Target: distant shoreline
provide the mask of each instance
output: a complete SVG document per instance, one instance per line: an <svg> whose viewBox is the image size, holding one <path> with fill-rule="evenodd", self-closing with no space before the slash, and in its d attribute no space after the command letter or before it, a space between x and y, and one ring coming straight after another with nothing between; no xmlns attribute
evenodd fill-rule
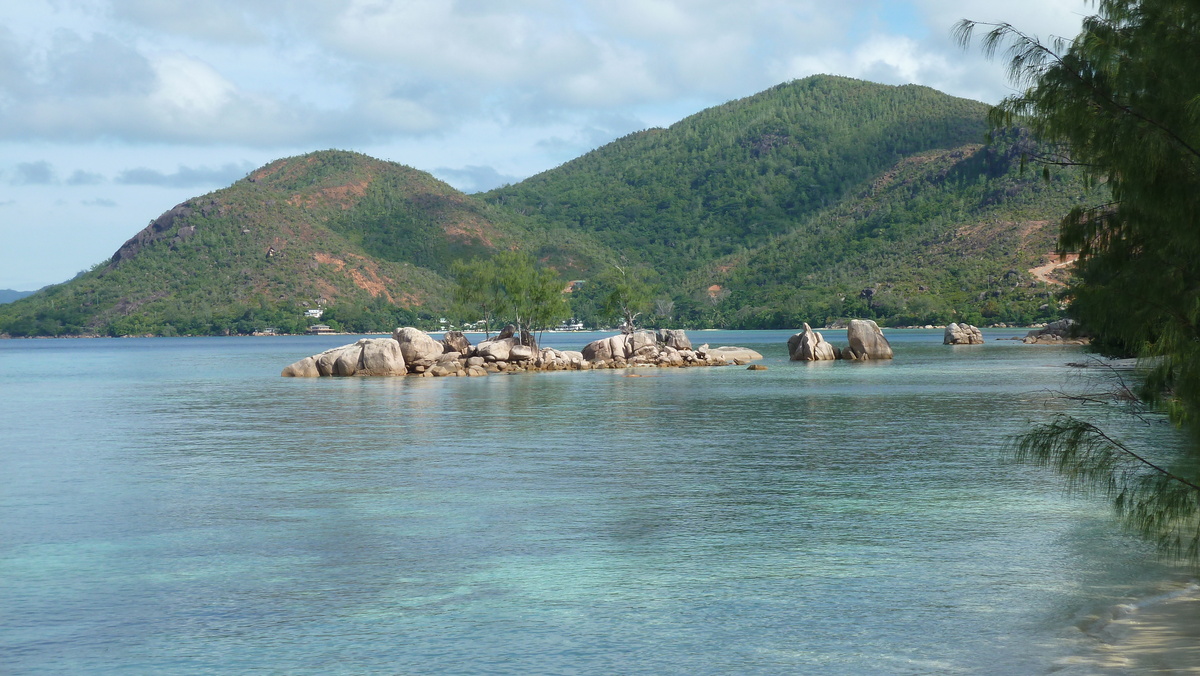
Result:
<svg viewBox="0 0 1200 676"><path fill-rule="evenodd" d="M67 334L55 336L13 336L0 333L0 340L56 339L125 338L264 338L318 336L362 336L389 335L388 331L369 332L325 332L317 334L303 333L276 333L272 334L260 333L219 335L213 334L182 335L166 336L151 334L112 336L97 334ZM758 329L731 329L706 328L702 329L686 329L693 332L748 331L800 331L800 328ZM1034 324L1029 326L985 326L980 328L987 330L1025 331L1043 328L1046 324ZM591 329L563 331L559 330L545 330L544 333L556 335L611 332L617 330L610 328ZM886 331L913 330L943 330L945 325L926 325L924 326L912 326L880 327ZM813 330L826 331L845 330L847 326L824 326ZM487 332L475 330L460 331L467 335L475 335L496 334L496 331ZM429 334L441 334L455 329L428 330Z"/></svg>

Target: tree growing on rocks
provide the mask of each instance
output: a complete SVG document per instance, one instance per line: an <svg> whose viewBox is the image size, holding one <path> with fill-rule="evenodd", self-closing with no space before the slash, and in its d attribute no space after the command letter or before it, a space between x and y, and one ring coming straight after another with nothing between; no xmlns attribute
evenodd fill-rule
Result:
<svg viewBox="0 0 1200 676"><path fill-rule="evenodd" d="M569 308L563 296L563 283L553 270L537 266L531 255L521 252L501 252L489 260L478 259L468 262L456 262L453 267L456 283L455 301L463 313L475 313L483 318L488 336L493 321L510 321L522 337L545 329L569 316Z"/></svg>
<svg viewBox="0 0 1200 676"><path fill-rule="evenodd" d="M495 321L506 311L505 298L497 278L497 267L491 260L476 259L469 261L458 260L452 264L451 273L456 283L454 295L455 311L465 319L479 318L484 322L485 336L489 337Z"/></svg>
<svg viewBox="0 0 1200 676"><path fill-rule="evenodd" d="M614 265L600 274L595 281L603 288L603 310L609 316L619 317L623 323L621 328L623 332L628 333L635 331L636 319L650 308L652 294L650 286L641 272L637 270Z"/></svg>

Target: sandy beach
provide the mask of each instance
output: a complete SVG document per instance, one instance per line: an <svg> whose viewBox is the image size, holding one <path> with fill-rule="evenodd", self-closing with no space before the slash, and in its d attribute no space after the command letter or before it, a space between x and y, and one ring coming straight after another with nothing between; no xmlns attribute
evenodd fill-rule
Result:
<svg viewBox="0 0 1200 676"><path fill-rule="evenodd" d="M1200 585L1192 584L1140 602L1115 607L1112 619L1097 626L1089 632L1095 638L1095 650L1091 654L1068 659L1059 674L1126 675L1157 674L1200 674Z"/></svg>

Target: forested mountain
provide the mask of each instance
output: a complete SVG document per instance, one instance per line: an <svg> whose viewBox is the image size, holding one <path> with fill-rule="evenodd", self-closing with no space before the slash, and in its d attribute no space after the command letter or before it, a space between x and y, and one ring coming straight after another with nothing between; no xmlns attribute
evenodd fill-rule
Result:
<svg viewBox="0 0 1200 676"><path fill-rule="evenodd" d="M453 259L488 252L518 239L489 218L489 207L414 169L349 152L325 151L269 163L228 188L188 201L164 213L106 260L67 283L47 288L0 311L0 331L15 335L189 333L249 332L270 326L295 332L315 321L304 319L304 310L327 309L323 321L334 319L348 329L417 322L417 312L439 312L446 308L444 273Z"/></svg>
<svg viewBox="0 0 1200 676"><path fill-rule="evenodd" d="M986 133L985 104L951 97L922 86L893 87L833 76L814 76L701 112L664 129L653 129L629 135L553 170L484 195L486 200L526 215L537 225L592 233L632 262L649 265L672 283L700 264L791 231L798 220L837 202L905 156L933 149L946 149L981 141Z"/></svg>
<svg viewBox="0 0 1200 676"><path fill-rule="evenodd" d="M591 280L618 263L653 283L659 322L685 326L791 327L860 315L891 323L939 323L952 320L1025 322L1055 317L1060 309L1049 285L1029 272L1050 253L1057 221L1074 205L1090 198L1070 171L1047 182L1020 169L1031 142L1013 132L984 147L986 106L917 86L894 87L829 76L815 76L703 111L670 127L635 133L526 181L481 195L465 196L422 171L348 152L324 151L269 163L228 188L191 200L165 213L90 272L0 309L0 333L23 335L250 332L268 326L295 332L308 324L303 311L323 307L328 322L350 331L387 330L394 325L427 322L450 310L450 263L509 250L525 250L569 280ZM600 312L596 286L586 283L571 296L576 315L594 324L612 321Z"/></svg>
<svg viewBox="0 0 1200 676"><path fill-rule="evenodd" d="M716 285L731 291L720 309L739 326L795 326L805 321L823 323L846 317L876 318L890 324L944 324L952 321L1029 323L1057 318L1060 309L1054 286L1034 269L1052 261L1058 219L1077 204L1101 197L1087 192L1078 176L1065 171L1048 180L1021 170L1021 156L1035 151L1027 136L1014 134L995 138L992 144L931 151L907 157L841 202L806 216L789 232L741 254L726 257L690 275L684 286L704 290Z"/></svg>

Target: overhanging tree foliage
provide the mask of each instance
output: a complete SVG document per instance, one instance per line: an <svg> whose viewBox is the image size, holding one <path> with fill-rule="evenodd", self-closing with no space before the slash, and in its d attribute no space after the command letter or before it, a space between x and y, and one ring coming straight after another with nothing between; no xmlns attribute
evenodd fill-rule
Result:
<svg viewBox="0 0 1200 676"><path fill-rule="evenodd" d="M1095 336L1096 349L1109 356L1137 356L1148 371L1138 396L1167 412L1175 423L1196 431L1200 405L1200 68L1200 5L1193 0L1101 0L1075 39L1043 43L1007 24L960 23L956 32L965 45L979 27L988 29L982 44L989 55L1004 47L1009 58L1009 76L1024 92L1006 99L991 112L992 127L1027 125L1043 140L1060 144L1062 153L1038 159L1046 165L1067 164L1082 166L1094 181L1106 183L1113 200L1100 208L1075 210L1062 222L1059 253L1076 252L1081 256L1068 291L1072 315ZM1194 460L1200 456L1200 443L1192 442L1189 457L1175 459L1178 469L1135 452L1096 426L1065 416L1022 437L1019 455L1107 488L1127 522L1162 545L1195 559L1200 498Z"/></svg>

